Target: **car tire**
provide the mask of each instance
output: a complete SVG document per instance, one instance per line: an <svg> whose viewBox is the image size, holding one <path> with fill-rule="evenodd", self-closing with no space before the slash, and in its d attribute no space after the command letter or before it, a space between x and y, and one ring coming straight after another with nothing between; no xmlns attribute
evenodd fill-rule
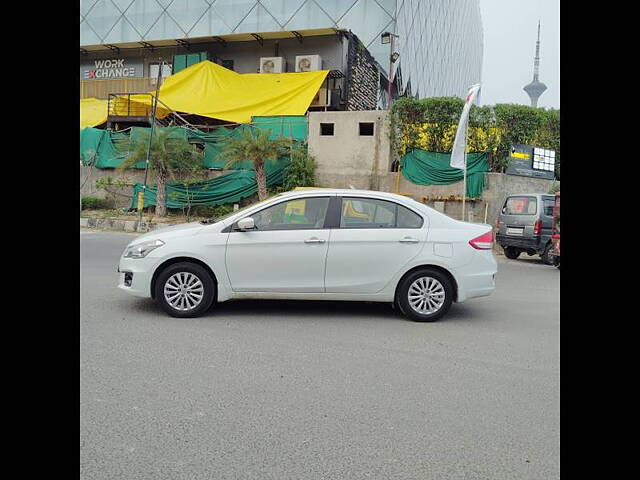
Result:
<svg viewBox="0 0 640 480"><path fill-rule="evenodd" d="M516 259L520 256L521 251L514 247L504 247L504 252L505 256L509 259Z"/></svg>
<svg viewBox="0 0 640 480"><path fill-rule="evenodd" d="M548 243L545 247L542 254L541 255L542 262L547 265L553 265L554 262L553 257L552 251L552 247L551 243Z"/></svg>
<svg viewBox="0 0 640 480"><path fill-rule="evenodd" d="M447 313L453 301L454 289L448 276L436 269L424 268L411 273L404 278L398 286L395 303L403 314L411 320L419 322L434 322Z"/></svg>
<svg viewBox="0 0 640 480"><path fill-rule="evenodd" d="M155 285L155 299L163 310L173 317L182 318L192 318L200 316L210 308L216 296L216 286L214 280L206 269L197 264L189 262L179 262L166 267L158 276Z"/></svg>

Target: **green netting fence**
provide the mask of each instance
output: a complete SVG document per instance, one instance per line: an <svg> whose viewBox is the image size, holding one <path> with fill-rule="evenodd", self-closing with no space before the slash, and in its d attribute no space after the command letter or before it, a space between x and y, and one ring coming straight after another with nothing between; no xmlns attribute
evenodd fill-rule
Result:
<svg viewBox="0 0 640 480"><path fill-rule="evenodd" d="M271 131L270 139L281 136L298 141L306 141L308 136L308 124L306 116L272 116L270 117L253 117L251 124L239 125L234 128L222 126L216 128L209 132L204 132L184 127L174 127L171 136L183 138L191 143L198 144L204 147L203 166L210 169L223 169L224 163L219 157L222 140L230 136L238 136L243 129L254 128ZM150 129L141 127L133 127L123 132L114 132L90 127L80 130L80 158L83 165L92 165L100 169L109 169L118 167L129 154L132 141ZM249 163L240 163L235 166L236 169L252 168ZM144 162L140 162L133 167L141 170L145 168Z"/></svg>
<svg viewBox="0 0 640 480"><path fill-rule="evenodd" d="M166 208L186 208L190 206L208 205L213 206L237 202L258 193L254 170L237 170L209 180L192 184L176 183L167 183L166 188ZM289 164L288 160L283 160L265 162L267 186L281 185L284 180L284 171ZM147 186L144 198L144 207L156 205L157 186ZM133 195L129 209L137 208L137 196L143 187L142 183L136 183L133 188Z"/></svg>
<svg viewBox="0 0 640 480"><path fill-rule="evenodd" d="M451 167L450 163L451 153L443 153L429 152L419 149L413 149L401 158L402 175L413 183L421 185L447 185L463 181L463 170ZM489 170L488 153L467 153L467 180L466 195L470 198L476 198L481 196L484 189L488 186L487 175Z"/></svg>

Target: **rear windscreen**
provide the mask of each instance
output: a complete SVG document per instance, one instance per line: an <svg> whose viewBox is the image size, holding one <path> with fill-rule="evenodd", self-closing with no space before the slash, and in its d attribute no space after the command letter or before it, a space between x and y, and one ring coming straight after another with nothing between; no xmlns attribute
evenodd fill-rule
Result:
<svg viewBox="0 0 640 480"><path fill-rule="evenodd" d="M515 196L507 199L503 208L502 213L508 215L535 215L537 210L537 204L536 197L520 196Z"/></svg>

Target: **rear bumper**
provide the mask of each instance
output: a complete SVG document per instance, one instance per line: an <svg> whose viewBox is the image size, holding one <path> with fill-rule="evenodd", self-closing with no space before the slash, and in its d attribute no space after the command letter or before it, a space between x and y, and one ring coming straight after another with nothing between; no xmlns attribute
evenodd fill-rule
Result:
<svg viewBox="0 0 640 480"><path fill-rule="evenodd" d="M461 303L469 299L491 295L495 289L495 280L497 273L497 263L493 255L490 251L478 253L471 263L461 268L455 270L454 275L458 284L458 289L457 302Z"/></svg>
<svg viewBox="0 0 640 480"><path fill-rule="evenodd" d="M535 250L537 251L541 249L541 237L528 238L508 236L500 234L496 234L496 243L503 247L514 247L521 248L527 250Z"/></svg>

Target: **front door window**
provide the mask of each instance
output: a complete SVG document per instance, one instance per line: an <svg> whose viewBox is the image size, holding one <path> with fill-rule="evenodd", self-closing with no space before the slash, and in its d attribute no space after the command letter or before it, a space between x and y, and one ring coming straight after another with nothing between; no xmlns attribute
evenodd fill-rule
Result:
<svg viewBox="0 0 640 480"><path fill-rule="evenodd" d="M286 230L299 230L322 229L324 225L325 218L329 202L328 196L321 198L306 198L293 200L277 204L252 215L255 224L256 230L261 231Z"/></svg>

